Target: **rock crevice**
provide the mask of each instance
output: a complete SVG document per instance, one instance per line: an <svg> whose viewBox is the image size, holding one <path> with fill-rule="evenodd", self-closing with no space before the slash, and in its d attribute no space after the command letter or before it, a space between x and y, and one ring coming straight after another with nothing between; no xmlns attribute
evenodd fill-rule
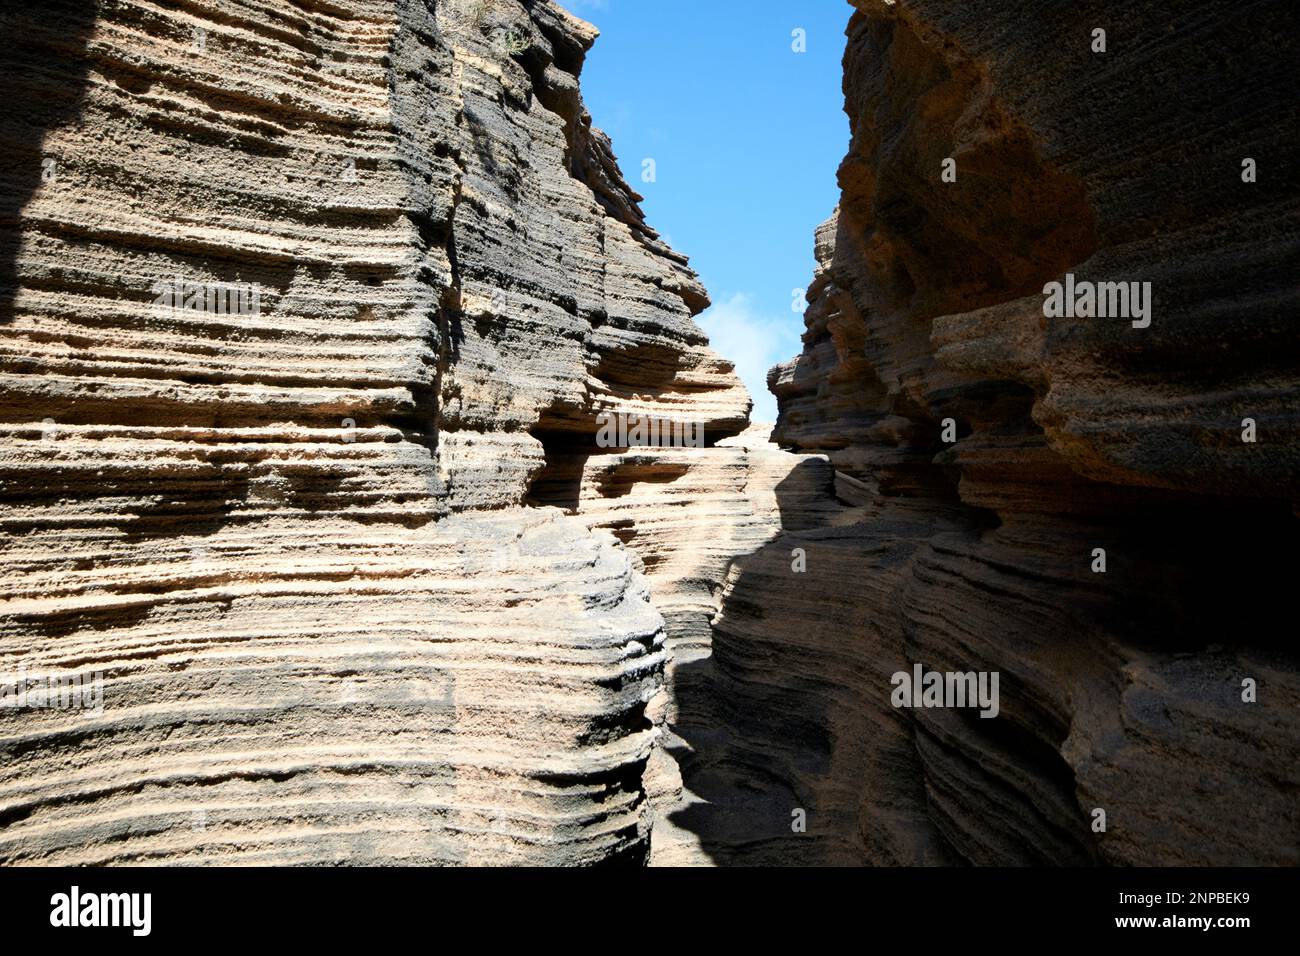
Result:
<svg viewBox="0 0 1300 956"><path fill-rule="evenodd" d="M734 371L693 320L709 299L685 258L660 241L581 98L578 75L597 32L549 0L198 0L169 15L143 0L59 0L0 19L0 608L0 676L99 675L103 708L0 707L0 862L32 864L227 863L594 863L1295 864L1300 843L1300 666L1276 620L1284 618L1300 468L1293 330L1299 243L1287 57L1300 35L1291 9L1263 19L1249 4L1175 3L1153 13L1085 3L1035 11L1000 0L970 10L934 0L854 0L843 88L852 131L838 211L818 230L802 354L769 375L781 412L770 443ZM1069 273L1087 281L1150 281L1152 323L1045 316L1042 286ZM998 713L891 706L891 676L920 662L928 669L1000 674ZM602 447L600 422L615 415L698 427L701 447ZM1088 29L1105 19L1113 47L1103 60L1088 51ZM1272 182L1242 183L1241 157L1256 157Z"/></svg>

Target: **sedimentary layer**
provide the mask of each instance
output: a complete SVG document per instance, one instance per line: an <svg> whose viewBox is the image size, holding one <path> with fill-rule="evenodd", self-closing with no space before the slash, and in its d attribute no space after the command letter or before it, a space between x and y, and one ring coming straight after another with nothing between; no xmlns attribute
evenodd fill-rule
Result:
<svg viewBox="0 0 1300 956"><path fill-rule="evenodd" d="M1295 53L1295 10L1277 5L1178 3L1157 9L1094 4L1034 9L1010 2L963 6L928 0L858 0L847 34L844 89L853 142L840 170L841 205L816 236L819 271L809 291L803 352L768 377L781 409L773 440L793 451L825 454L835 468L840 517L781 535L732 566L713 627L712 656L676 678L685 789L702 797L676 815L715 861L1026 864L1295 864L1300 861L1300 664L1287 636L1287 578L1297 547L1296 490L1300 485L1300 379L1294 333L1300 248L1294 115L1283 51ZM925 670L1000 675L1000 713L987 719L971 708L894 706L894 673ZM1069 274L1081 282L1150 282L1151 319L1049 316L1044 292ZM1094 52L1095 28L1105 29L1106 52Z"/></svg>
<svg viewBox="0 0 1300 956"><path fill-rule="evenodd" d="M5 675L102 675L102 709L0 708L0 861L31 863L237 862L584 863L644 860L651 827L643 774L656 734L647 706L662 694L666 636L639 559L606 530L542 498L565 446L590 439L601 412L651 415L700 425L710 444L746 427L749 396L691 319L708 301L685 258L658 240L581 101L577 78L596 31L549 2L361 0L316 3L209 0L169 8L141 0L59 0L37 10L6 10L0 52L4 178L0 226L0 667ZM752 548L757 532L736 532L739 548Z"/></svg>
<svg viewBox="0 0 1300 956"><path fill-rule="evenodd" d="M0 707L0 861L27 863L1300 863L1300 666L1279 625L1296 537L1298 387L1292 322L1300 248L1289 68L1296 14L1277 5L1173 4L1154 12L1087 4L1035 12L1005 1L966 10L932 0L856 0L845 61L845 100L853 134L838 212L818 231L803 353L770 376L782 412L771 443L748 426L748 395L692 319L709 301L685 258L659 240L582 103L577 80L596 31L547 0L203 0L172 9L140 0L55 0L0 24L0 677L102 676L100 708ZM891 706L892 677L914 666L1000 675L999 712ZM1065 279L1151 282L1151 322L1045 315L1042 288ZM631 448L596 440L603 416L621 414L699 426L702 447Z"/></svg>

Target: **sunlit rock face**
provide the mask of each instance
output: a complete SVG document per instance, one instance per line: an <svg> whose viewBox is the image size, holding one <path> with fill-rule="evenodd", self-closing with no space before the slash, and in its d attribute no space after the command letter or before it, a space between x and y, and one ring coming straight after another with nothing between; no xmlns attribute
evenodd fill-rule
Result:
<svg viewBox="0 0 1300 956"><path fill-rule="evenodd" d="M1297 437L1295 141L1289 90L1296 12L1168 3L1154 14L1085 4L1025 14L1023 4L856 0L843 89L853 134L838 212L818 231L803 353L770 375L782 411L775 430L749 424L749 396L692 319L709 301L686 259L660 241L583 105L577 78L597 32L549 0L200 0L172 13L136 0L60 0L0 17L0 863L39 864L1300 863L1300 680L1281 614L1296 537ZM971 708L894 706L895 674L925 670L999 675L996 717ZM1149 321L1044 313L1044 286L1076 281L1150 283ZM673 423L701 441L656 447L601 436L608 420ZM74 707L40 697L76 677Z"/></svg>
<svg viewBox="0 0 1300 956"><path fill-rule="evenodd" d="M597 520L576 514L581 487L605 501L627 481L658 482L630 461L612 486L594 473L563 486L564 457L591 444L601 412L663 417L701 428L709 445L746 427L750 399L692 319L708 299L683 257L658 240L580 99L577 77L596 30L547 1L199 2L169 13L146 3L64 1L3 14L0 128L5 144L0 255L0 676L101 675L99 708L0 708L0 861L30 863L588 863L645 861L651 826L644 776L664 692L665 632L642 561ZM718 508L723 537L706 556L712 577L762 538L759 520L743 499L743 461L714 470L736 492ZM667 537L651 558L711 598ZM682 450L729 461L741 451ZM731 513L755 526L731 533Z"/></svg>
<svg viewBox="0 0 1300 956"><path fill-rule="evenodd" d="M1295 341L1300 224L1295 214L1295 124L1284 53L1296 50L1296 11L1273 6L1267 18L1233 4L1177 4L1146 8L1080 3L1025 12L1024 5L860 0L848 31L844 86L853 143L839 171L841 205L816 236L819 272L809 291L803 353L769 376L781 410L774 441L833 463L840 516L787 532L732 567L714 626L711 658L678 684L685 789L699 796L676 819L718 861L1027 864L1294 864L1300 861L1300 675L1286 625L1300 474L1300 378ZM1000 675L1000 713L987 720L972 708L894 706L894 673L926 670ZM1049 315L1045 287L1068 282L1151 283L1147 316ZM1106 52L1094 52L1096 26L1106 29Z"/></svg>

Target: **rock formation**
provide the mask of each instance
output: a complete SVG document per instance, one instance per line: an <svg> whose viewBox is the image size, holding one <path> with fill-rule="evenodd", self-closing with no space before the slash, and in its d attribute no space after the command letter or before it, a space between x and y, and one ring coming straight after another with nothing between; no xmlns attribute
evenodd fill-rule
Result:
<svg viewBox="0 0 1300 956"><path fill-rule="evenodd" d="M1300 669L1284 623L1297 543L1296 491L1300 486L1300 373L1294 327L1300 247L1291 84L1281 60L1252 50L1295 51L1296 11L1199 2L1146 8L1082 3L1024 14L1023 4L857 0L845 58L845 94L853 141L840 170L841 208L817 233L818 278L809 290L803 353L768 377L781 409L773 439L792 450L824 453L836 468L840 516L784 535L733 566L715 626L713 657L679 685L686 788L702 798L678 812L716 861L1025 864L1300 864ZM892 707L892 675L918 664L940 672L999 672L1001 713L988 721L969 709ZM1150 281L1154 294L1149 326L1123 318L1045 318L1045 285L1070 273L1080 281ZM1093 27L1107 30L1108 52L1093 52ZM1271 175L1244 182L1244 157ZM793 549L805 550L807 573L791 573ZM794 809L806 814L807 833L791 834Z"/></svg>
<svg viewBox="0 0 1300 956"><path fill-rule="evenodd" d="M165 13L145 2L65 1L5 14L0 119L5 151L0 470L0 668L5 676L103 673L103 711L0 708L0 861L27 863L227 862L579 863L645 859L650 825L642 776L655 735L646 706L663 691L664 630L640 562L607 530L571 513L583 480L557 477L606 411L701 423L710 444L746 427L749 396L691 319L708 301L685 259L658 241L581 102L576 79L596 31L549 2L204 1ZM716 479L744 492L741 450L689 449L721 462ZM715 577L732 557L762 540L738 526L716 542ZM639 477L637 458L606 468L596 499L623 494L607 482Z"/></svg>
<svg viewBox="0 0 1300 956"><path fill-rule="evenodd" d="M1296 16L1222 4L1174 4L1155 14L1083 4L1024 17L1022 5L856 0L844 68L852 135L839 211L820 231L802 355L771 374L782 413L774 434L748 425L749 396L692 319L709 301L685 258L659 241L582 102L577 80L596 31L546 0L198 0L168 11L142 0L54 0L0 19L0 680L0 863L1300 863L1300 671L1278 623L1296 543L1297 432L1295 144L1287 97ZM917 661L934 670L1000 672L1000 713L891 707L891 675ZM1064 277L1152 282L1153 321L1044 318L1042 287ZM596 440L611 414L698 425L704 447L625 447ZM18 672L24 691L51 677L102 675L102 707L10 706ZM1109 53L1088 50L1093 25L1108 29ZM1241 181L1243 156L1259 162L1259 182Z"/></svg>

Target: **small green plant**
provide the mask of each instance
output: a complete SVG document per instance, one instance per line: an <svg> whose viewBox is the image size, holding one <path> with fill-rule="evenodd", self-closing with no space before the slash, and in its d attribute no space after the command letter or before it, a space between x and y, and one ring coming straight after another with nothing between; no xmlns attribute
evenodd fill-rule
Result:
<svg viewBox="0 0 1300 956"><path fill-rule="evenodd" d="M531 40L525 32L516 28L508 28L500 31L494 39L494 46L504 55L517 55L527 50L531 45Z"/></svg>

